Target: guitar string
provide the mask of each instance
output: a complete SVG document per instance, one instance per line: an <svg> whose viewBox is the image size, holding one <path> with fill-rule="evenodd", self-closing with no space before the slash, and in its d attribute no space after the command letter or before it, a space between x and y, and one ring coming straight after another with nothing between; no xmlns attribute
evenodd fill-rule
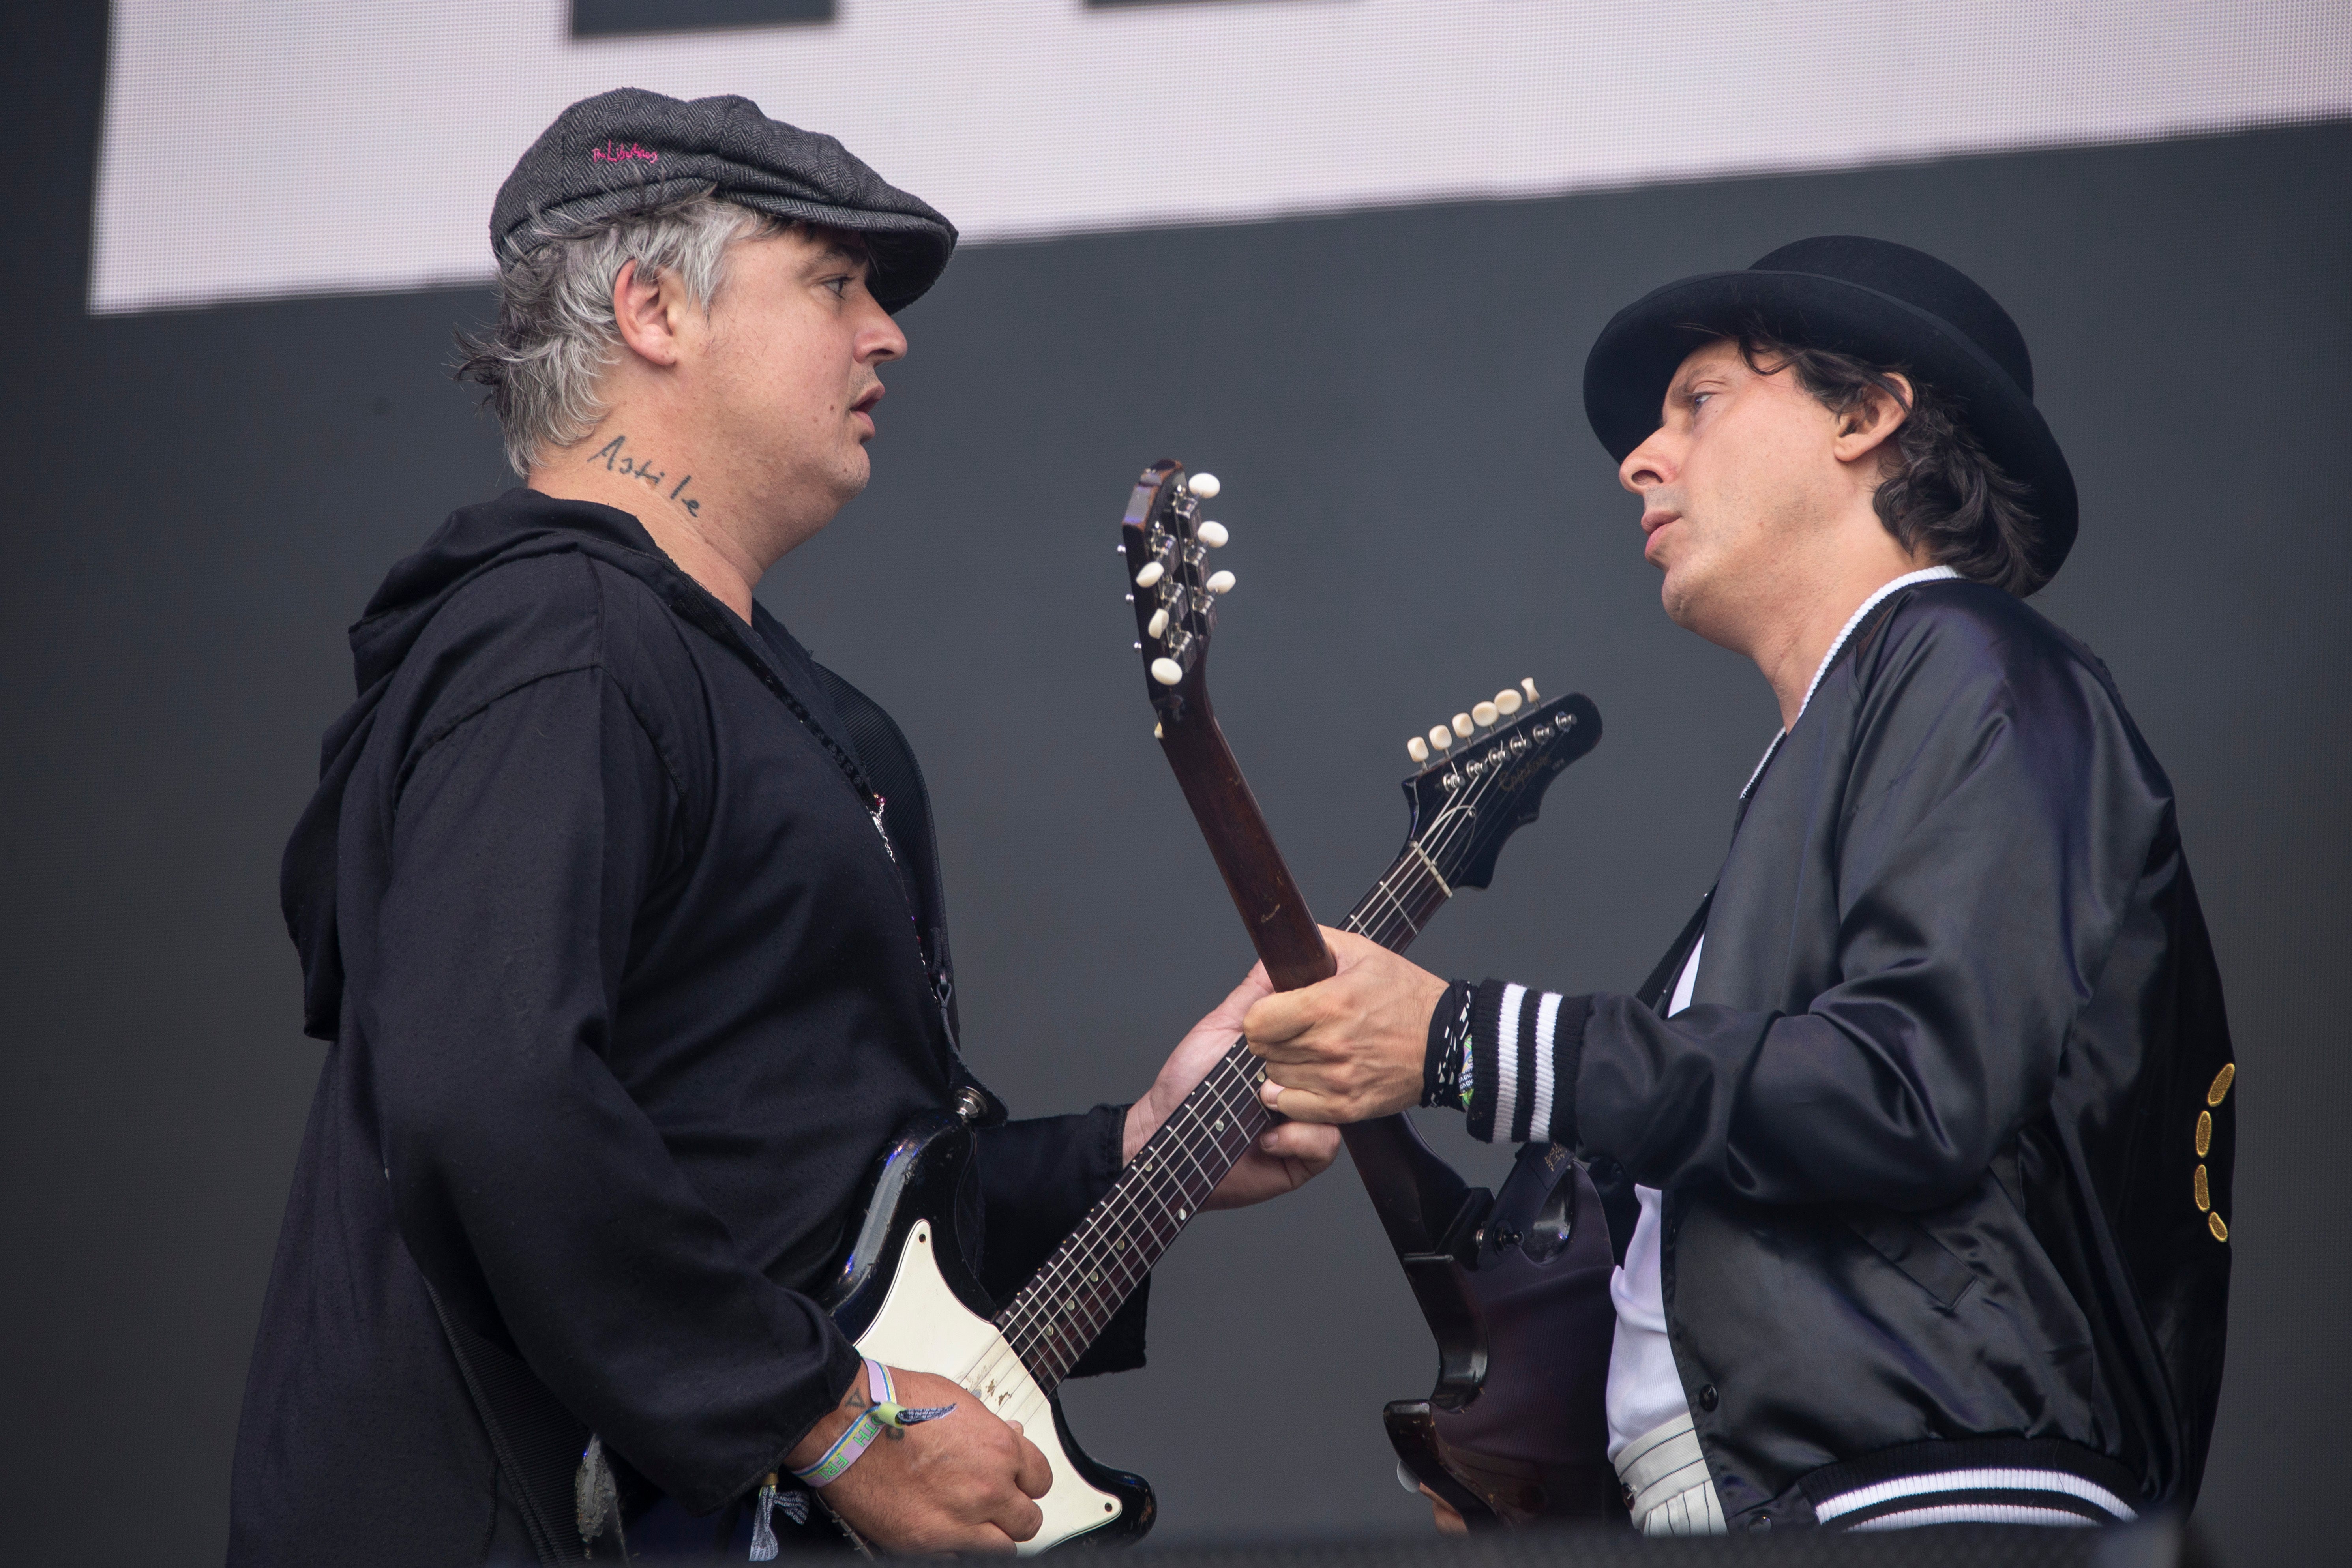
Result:
<svg viewBox="0 0 2352 1568"><path fill-rule="evenodd" d="M961 1381L970 1384L975 1373L999 1371L1007 1354L1024 1362L1050 1353L1050 1376L1032 1375L1033 1394L1004 1414L1009 1419L1029 1419L1127 1300L1223 1178L1245 1154L1273 1118L1256 1094L1258 1076L1244 1049L1223 1058L1160 1131L1166 1144L1157 1133L1129 1169L1143 1180L1118 1182L1101 1205L1102 1220L1081 1226L1022 1291L996 1324L999 1332ZM1451 890L1432 867L1401 855L1341 925L1395 951L1398 924L1417 937L1422 927L1391 880L1406 870L1437 895L1422 918L1448 900ZM1496 765L1441 814L1438 832L1408 847L1433 858L1452 853L1454 838L1476 829L1476 808L1505 771ZM1195 1137L1213 1109L1234 1123L1235 1149L1210 1127L1204 1136L1213 1166L1204 1166ZM1165 1160L1171 1150L1192 1167L1199 1191ZM1166 1206L1177 1199L1181 1218L1170 1225ZM1385 899L1394 914L1371 912ZM1015 1341L1030 1346L1031 1357L1021 1357ZM1157 1200L1158 1213L1139 1199Z"/></svg>
<svg viewBox="0 0 2352 1568"><path fill-rule="evenodd" d="M1150 1226L1152 1244L1164 1246L1182 1226L1168 1226L1165 1215L1131 1206L1136 1197L1181 1198L1194 1209L1273 1119L1257 1099L1255 1060L1238 1049L1219 1061L1192 1100L1170 1118L1169 1144L1179 1159L1174 1181L1134 1181L1115 1206L1130 1212L1081 1228L1039 1274L1000 1323L1009 1338L1046 1340L1063 1356L1092 1341L1086 1318L1113 1314L1150 1265L1126 1250L1139 1220ZM1218 1110L1223 1115L1207 1130L1214 1163L1204 1168L1199 1142L1189 1136ZM1408 927L1418 930L1385 874L1375 890L1397 906ZM1365 930L1367 910L1377 901L1370 893L1342 927ZM1126 1278L1108 1294L1086 1288L1101 1284L1100 1266ZM1097 1297L1086 1305L1095 1310L1072 1321L1073 1295ZM1152 1174L1154 1150L1146 1149L1130 1168ZM1231 1142L1218 1134L1226 1120L1236 1123ZM1182 1163L1192 1166L1194 1181L1183 1181ZM1402 858L1391 873L1412 862Z"/></svg>
<svg viewBox="0 0 2352 1568"><path fill-rule="evenodd" d="M1049 1352L1057 1368L1045 1387L1057 1384L1149 1271L1155 1246L1164 1254L1204 1198L1273 1120L1256 1096L1257 1075L1236 1050L1213 1069L1195 1105L1181 1107L1170 1122L1184 1119L1197 1127L1213 1108L1235 1123L1235 1149L1209 1131L1215 1168L1203 1168L1201 1151L1185 1128L1170 1128L1169 1146L1192 1166L1201 1190L1193 1192L1177 1169L1170 1181L1125 1183L1115 1205L1106 1201L1103 1221L1081 1226L1023 1291L998 1324L1003 1350L1013 1351L1016 1338L1036 1352ZM1451 890L1433 871L1401 856L1341 925L1392 948L1397 932L1390 916L1370 913L1382 897L1394 908L1394 921L1417 936L1421 927L1391 879L1407 868L1438 896L1423 916L1445 901ZM1448 855L1454 837L1475 828L1475 809L1503 770L1496 767L1442 814L1440 832L1411 847ZM1171 1196L1184 1200L1184 1218L1172 1226L1136 1200L1155 1197L1163 1206ZM1149 1227L1149 1245L1129 1254L1139 1220ZM1139 1150L1137 1166L1150 1162L1146 1175L1159 1173L1149 1153ZM1104 1268L1113 1274L1108 1293L1098 1291ZM1128 1211L1112 1221L1112 1207ZM1002 1361L1002 1351L981 1359Z"/></svg>
<svg viewBox="0 0 2352 1568"><path fill-rule="evenodd" d="M1255 1065L1237 1050L1218 1063L1194 1105L1180 1108L1178 1116L1198 1126L1213 1109L1225 1112L1208 1140L1214 1152L1214 1168L1202 1168L1201 1149L1180 1131L1168 1141L1198 1179L1186 1184L1179 1169L1174 1183L1137 1183L1105 1209L1104 1222L1080 1228L1019 1298L999 1325L1008 1342L1018 1340L1052 1355L1056 1384L1149 1271L1153 1245L1164 1251L1183 1227L1135 1204L1139 1195L1167 1201L1171 1188L1193 1210L1273 1120L1257 1098ZM1396 933L1389 916L1370 913L1384 897L1405 929L1419 933L1420 926L1391 881L1397 872L1410 868L1423 889L1440 894L1431 910L1449 892L1442 880L1402 856L1341 925L1390 945ZM1450 853L1450 840L1475 825L1468 816L1449 810L1443 831L1420 846ZM1150 1245L1128 1255L1139 1219L1149 1226ZM1491 781L1484 778L1457 805L1473 806L1486 794ZM1225 1119L1235 1122L1234 1144L1214 1135ZM1109 1292L1097 1291L1105 1267L1114 1275ZM1149 1165L1151 1156L1139 1150L1138 1165ZM1110 1208L1130 1210L1110 1223Z"/></svg>

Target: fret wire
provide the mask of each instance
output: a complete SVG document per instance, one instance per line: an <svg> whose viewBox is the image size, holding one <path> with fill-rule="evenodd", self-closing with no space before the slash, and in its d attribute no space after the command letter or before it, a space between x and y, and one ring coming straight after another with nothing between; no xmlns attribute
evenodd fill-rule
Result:
<svg viewBox="0 0 2352 1568"><path fill-rule="evenodd" d="M1122 1307L1223 1179L1247 1153L1274 1118L1258 1098L1255 1062L1244 1048L1222 1058L1122 1173L1086 1222L1064 1242L1003 1313L998 1325L1003 1343L1029 1365L1042 1390L1055 1387ZM1341 924L1392 950L1400 949L1422 928L1446 891L1419 854L1409 853L1391 864ZM1233 1124L1234 1149L1208 1124L1216 1113Z"/></svg>
<svg viewBox="0 0 2352 1568"><path fill-rule="evenodd" d="M1090 1317L1106 1322L1150 1269L1145 1255L1171 1243L1176 1232L1154 1224L1150 1247L1133 1248L1136 1255L1122 1257L1120 1249L1105 1245L1114 1239L1136 1240L1131 1226L1107 1208L1102 1219L1072 1236L999 1323L1007 1339L1045 1337L1067 1354L1070 1329ZM1199 1108L1186 1106L1171 1120L1163 1146L1155 1150L1155 1168L1120 1197L1147 1196L1164 1204L1180 1197L1193 1210L1239 1155L1227 1152L1212 1133L1207 1136L1216 1150L1214 1173L1202 1166L1198 1126ZM1097 1269L1107 1262L1115 1275L1129 1276L1122 1286L1115 1284L1117 1301L1106 1300L1099 1284L1088 1285L1077 1277ZM1204 1079L1202 1100L1234 1116L1234 1108L1224 1096L1231 1085ZM1235 1079L1245 1075L1231 1072L1237 1064L1231 1054L1218 1065ZM1069 1317L1056 1310L1054 1303L1066 1296L1074 1302ZM1185 1167L1190 1165L1199 1181L1186 1181ZM1164 1158L1172 1148L1182 1159L1171 1162ZM1191 1189L1204 1182L1198 1194Z"/></svg>
<svg viewBox="0 0 2352 1568"><path fill-rule="evenodd" d="M1042 1395L1049 1394L1130 1296L1223 1178L1248 1152L1273 1118L1260 1100L1249 1052L1238 1048L1219 1060L1074 1232L1005 1310L998 1322L1002 1344L1030 1365ZM1451 895L1433 862L1449 851L1457 834L1475 830L1472 811L1452 813L1433 843L1414 843L1378 880L1340 925L1396 952L1408 944ZM1231 1123L1239 1146L1228 1150L1223 1136L1208 1125L1212 1111ZM1474 808L1492 784L1484 779L1456 805Z"/></svg>

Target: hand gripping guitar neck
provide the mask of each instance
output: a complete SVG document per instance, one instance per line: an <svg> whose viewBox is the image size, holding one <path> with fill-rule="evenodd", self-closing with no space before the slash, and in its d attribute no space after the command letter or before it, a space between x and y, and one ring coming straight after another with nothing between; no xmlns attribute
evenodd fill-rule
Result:
<svg viewBox="0 0 2352 1568"><path fill-rule="evenodd" d="M1616 1502L1601 1404L1610 1338L1610 1238L1588 1179L1563 1149L1529 1146L1498 1197L1465 1184L1400 1114L1343 1128L1348 1148L1440 1350L1439 1377L1428 1399L1391 1404L1384 1418L1404 1467L1476 1525L1601 1515ZM1228 543L1229 531L1200 513L1218 482L1163 460L1142 472L1122 522L1122 548L1159 738L1252 941L1277 990L1313 984L1337 967L1210 708L1204 667L1220 597L1235 584L1233 572L1207 570L1209 552ZM1457 889L1487 886L1504 841L1537 816L1544 788L1601 738L1598 710L1580 694L1543 702L1529 680L1408 743L1417 768L1403 785L1413 817L1404 851L1341 927L1401 952ZM1211 1079L1233 1073L1252 1090L1264 1074L1243 1045ZM1252 1092L1234 1107L1250 1139L1272 1121Z"/></svg>

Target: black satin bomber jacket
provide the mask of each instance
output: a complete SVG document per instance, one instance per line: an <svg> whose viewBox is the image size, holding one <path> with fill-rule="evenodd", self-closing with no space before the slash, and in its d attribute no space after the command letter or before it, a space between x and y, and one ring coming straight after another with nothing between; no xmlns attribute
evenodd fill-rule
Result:
<svg viewBox="0 0 2352 1568"><path fill-rule="evenodd" d="M1662 1280L1671 1345L1730 1528L1815 1521L1814 1503L1886 1479L2013 1463L2061 1469L2114 1489L2136 1509L2194 1504L2221 1377L2229 1271L2234 1070L2217 967L2180 843L2171 788L2096 657L2021 602L1982 584L1944 580L1897 591L1856 631L1747 795L1715 891L1642 995L1568 997L1559 1016L1561 1099L1552 1132L1590 1160L1623 1254L1635 1181L1664 1191ZM1701 928L1706 941L1691 1007L1668 1020L1661 999Z"/></svg>

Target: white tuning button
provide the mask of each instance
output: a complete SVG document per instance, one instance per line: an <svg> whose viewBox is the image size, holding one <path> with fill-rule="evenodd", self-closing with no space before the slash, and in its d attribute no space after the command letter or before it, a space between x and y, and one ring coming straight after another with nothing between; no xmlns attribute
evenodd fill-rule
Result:
<svg viewBox="0 0 2352 1568"><path fill-rule="evenodd" d="M1192 495L1203 500L1213 500L1222 490L1221 481L1212 473L1201 472L1191 475L1185 486Z"/></svg>
<svg viewBox="0 0 2352 1568"><path fill-rule="evenodd" d="M1540 700L1532 678L1524 678L1519 684L1528 702L1535 702Z"/></svg>
<svg viewBox="0 0 2352 1568"><path fill-rule="evenodd" d="M1474 734L1475 727L1470 715L1465 711L1454 716L1451 721L1453 733L1466 740Z"/></svg>
<svg viewBox="0 0 2352 1568"><path fill-rule="evenodd" d="M1155 611L1147 625L1147 635L1157 639L1166 631L1169 622L1168 611L1163 607Z"/></svg>
<svg viewBox="0 0 2352 1568"><path fill-rule="evenodd" d="M1492 702L1498 713L1507 716L1517 712L1523 704L1523 700L1519 690L1507 688L1497 692Z"/></svg>
<svg viewBox="0 0 2352 1568"><path fill-rule="evenodd" d="M1493 726L1499 717L1498 705L1489 701L1481 701L1474 705L1471 713L1474 722L1480 727Z"/></svg>
<svg viewBox="0 0 2352 1568"><path fill-rule="evenodd" d="M1428 734L1428 742L1431 747L1440 752L1449 749L1454 744L1454 737L1447 726L1440 725L1432 728Z"/></svg>
<svg viewBox="0 0 2352 1568"><path fill-rule="evenodd" d="M1139 587L1149 588L1156 584L1165 574L1163 563L1155 559L1146 563L1137 574L1134 580Z"/></svg>
<svg viewBox="0 0 2352 1568"><path fill-rule="evenodd" d="M1154 659L1150 666L1150 672L1154 679L1161 684L1172 686L1181 680L1184 671L1175 660L1162 657Z"/></svg>
<svg viewBox="0 0 2352 1568"><path fill-rule="evenodd" d="M1422 737L1416 735L1410 738L1406 743L1409 756L1416 763L1424 763L1429 759L1431 752L1429 745Z"/></svg>
<svg viewBox="0 0 2352 1568"><path fill-rule="evenodd" d="M1163 725L1155 721L1154 733L1155 740L1164 739Z"/></svg>
<svg viewBox="0 0 2352 1568"><path fill-rule="evenodd" d="M1204 585L1213 594L1223 595L1232 590L1237 580L1232 572L1220 570L1208 577Z"/></svg>
<svg viewBox="0 0 2352 1568"><path fill-rule="evenodd" d="M1196 531L1196 535L1202 542L1212 548L1221 548L1230 542L1230 531L1219 521L1208 521L1201 523Z"/></svg>

